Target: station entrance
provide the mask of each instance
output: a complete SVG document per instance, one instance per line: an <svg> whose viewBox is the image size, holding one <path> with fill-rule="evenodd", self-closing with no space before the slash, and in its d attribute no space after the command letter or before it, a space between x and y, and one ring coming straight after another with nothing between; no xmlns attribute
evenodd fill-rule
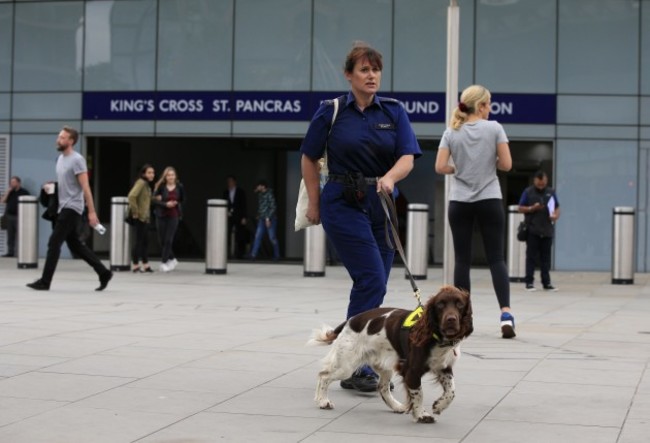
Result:
<svg viewBox="0 0 650 443"><path fill-rule="evenodd" d="M148 162L154 166L157 180L166 166L174 166L187 193L183 216L176 238L174 249L179 259L203 259L205 255L206 221L207 199L224 198L227 176L234 175L247 196L248 228L252 240L256 225L257 197L254 190L257 181L264 179L274 191L278 209L278 237L283 260L303 260L303 235L294 233L295 202L300 176L300 138L135 137L91 137L87 138L87 156L92 185L100 218L106 221L110 219L110 202L112 197L127 195L142 165ZM444 193L444 178L433 173L438 140L420 140L423 153L410 176L398 185L403 197L403 203L425 203L429 205L429 263L436 266L442 264L444 225L443 221ZM505 206L516 204L534 172L543 168L553 185L553 141L515 141L510 143L514 169L507 173L499 173ZM485 264L480 233L476 229L474 239L475 265ZM160 252L153 225L151 226L150 255L155 259ZM108 252L109 245L96 238L92 247L98 252ZM270 257L270 245L262 247L260 258Z"/></svg>

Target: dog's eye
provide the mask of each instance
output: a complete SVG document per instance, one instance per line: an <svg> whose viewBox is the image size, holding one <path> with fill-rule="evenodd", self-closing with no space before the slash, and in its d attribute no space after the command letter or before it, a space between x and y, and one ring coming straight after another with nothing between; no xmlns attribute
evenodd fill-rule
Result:
<svg viewBox="0 0 650 443"><path fill-rule="evenodd" d="M442 302L438 302L436 305L436 308L439 310L443 310L445 307L446 303Z"/></svg>
<svg viewBox="0 0 650 443"><path fill-rule="evenodd" d="M456 306L459 310L463 310L465 306L465 304L461 302L457 302L456 305Z"/></svg>

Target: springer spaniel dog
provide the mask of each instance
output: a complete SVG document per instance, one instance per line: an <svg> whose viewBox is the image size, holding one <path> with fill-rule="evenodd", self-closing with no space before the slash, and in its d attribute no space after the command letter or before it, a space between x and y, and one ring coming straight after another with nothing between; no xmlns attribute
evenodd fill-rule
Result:
<svg viewBox="0 0 650 443"><path fill-rule="evenodd" d="M436 419L424 409L421 379L425 373L431 371L443 390L442 395L432 405L432 414L439 414L449 406L455 395L452 367L460 355L459 342L473 333L472 307L469 294L452 286L445 286L425 304L414 311L385 307L373 309L352 317L334 329L325 325L321 330L315 330L308 344L313 345L334 345L323 361L323 368L320 372L315 396L315 400L321 409L330 409L334 407L327 394L329 386L333 381L347 379L361 364L369 364L379 376L378 389L383 400L394 412L401 413L411 412L415 421L421 423L433 423ZM391 394L390 383L394 370L402 376L407 395L405 404L400 403Z"/></svg>

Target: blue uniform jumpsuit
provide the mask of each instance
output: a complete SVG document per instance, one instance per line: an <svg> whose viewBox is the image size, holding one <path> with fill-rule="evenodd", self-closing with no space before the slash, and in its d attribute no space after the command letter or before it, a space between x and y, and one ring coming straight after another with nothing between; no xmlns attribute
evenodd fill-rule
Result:
<svg viewBox="0 0 650 443"><path fill-rule="evenodd" d="M334 108L332 100L323 102L314 115L301 147L301 153L312 159L321 158L327 142L328 167L330 175L342 175L348 172L360 172L367 178L381 177L387 173L402 155L421 156L421 151L403 106L397 100L375 96L373 103L361 112L356 105L354 96L351 92L341 99L338 114L329 134ZM320 202L320 215L324 230L353 281L347 313L347 318L381 305L385 296L387 283L394 257L394 250L387 244L385 216L376 189L376 183L367 185L366 196L358 203L348 203L343 196L344 184L328 180L322 191Z"/></svg>

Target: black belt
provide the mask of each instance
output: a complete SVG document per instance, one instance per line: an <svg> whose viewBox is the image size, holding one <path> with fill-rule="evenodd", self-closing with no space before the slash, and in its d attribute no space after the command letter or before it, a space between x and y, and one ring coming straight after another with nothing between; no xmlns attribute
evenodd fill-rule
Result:
<svg viewBox="0 0 650 443"><path fill-rule="evenodd" d="M328 181L329 181L342 184L349 184L349 180L347 179L346 175L336 174L329 174L328 177ZM377 177L364 177L366 184L371 185L377 184L378 180Z"/></svg>

